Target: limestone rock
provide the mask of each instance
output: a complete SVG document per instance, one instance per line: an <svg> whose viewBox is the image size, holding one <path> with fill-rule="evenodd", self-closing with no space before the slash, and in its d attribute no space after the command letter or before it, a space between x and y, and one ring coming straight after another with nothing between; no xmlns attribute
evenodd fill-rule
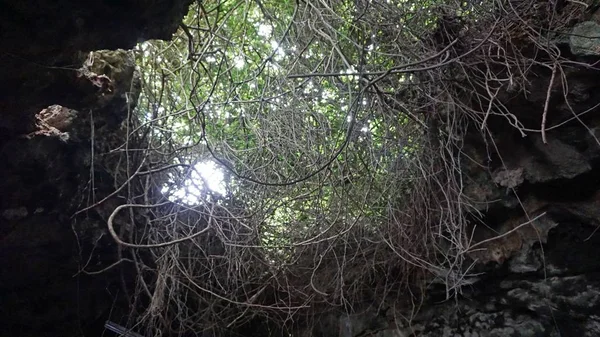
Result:
<svg viewBox="0 0 600 337"><path fill-rule="evenodd" d="M600 24L594 21L588 21L577 24L572 30L570 37L570 47L573 54L581 56L596 56L600 55Z"/></svg>

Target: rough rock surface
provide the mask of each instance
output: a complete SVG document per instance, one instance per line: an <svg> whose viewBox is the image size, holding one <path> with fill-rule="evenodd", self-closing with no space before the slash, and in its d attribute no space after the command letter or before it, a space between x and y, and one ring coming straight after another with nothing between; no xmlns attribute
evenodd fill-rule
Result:
<svg viewBox="0 0 600 337"><path fill-rule="evenodd" d="M150 39L169 39L186 13L191 0L164 1L152 0L126 0L122 1L102 0L90 2L54 1L45 0L33 2L11 0L0 2L0 80L0 110L2 114L0 121L0 138L6 138L26 132L34 122L33 115L47 106L57 104L75 109L82 107L80 99L81 89L71 81L89 51L104 49L130 49L138 42Z"/></svg>
<svg viewBox="0 0 600 337"><path fill-rule="evenodd" d="M0 195L0 275L1 315L5 321L0 330L47 336L81 334L113 304L107 291L117 291L114 274L95 276L80 273L81 269L93 270L105 260L115 259L111 241L104 237L98 229L104 223L98 216L70 218L76 210L86 205L83 195L91 197L90 172L98 176L106 173L101 161L93 165L91 149L101 149L90 140L92 124L97 138L104 140L119 134L118 121L126 117L127 109L125 95L139 95L139 84L131 54L123 51L111 52L95 52L99 60L110 61L112 66L105 76L116 84L111 93L96 91L81 99L90 102L89 109L76 110L56 104L41 110L36 116L36 125L32 131L3 142L0 148L0 167L3 179L0 183L0 190L10 192ZM138 85L128 86L127 93L117 84L124 79ZM102 195L102 187L100 183L96 188L97 196ZM80 82L82 87L94 86L85 80ZM136 87L137 93L128 90Z"/></svg>
<svg viewBox="0 0 600 337"><path fill-rule="evenodd" d="M103 333L102 325L111 309L123 306L118 301L121 283L115 272L89 276L80 272L82 268L93 271L116 259L114 245L98 228L105 226L105 219L97 213L84 213L72 219L75 211L113 188L114 182L97 154L105 150L106 142L122 142L124 135L121 123L134 106L140 91L140 84L132 54L123 50L90 52L103 49L130 48L140 41L153 38L169 39L187 10L190 0L176 1L141 0L80 2L43 0L34 2L16 1L0 1L0 145L0 250L0 336L99 336ZM95 185L89 185L90 174L95 174Z"/></svg>

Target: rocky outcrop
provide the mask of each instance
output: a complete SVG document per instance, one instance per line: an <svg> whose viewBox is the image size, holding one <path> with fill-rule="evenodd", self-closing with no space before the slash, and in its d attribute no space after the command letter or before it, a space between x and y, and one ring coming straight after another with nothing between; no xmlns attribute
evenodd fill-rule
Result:
<svg viewBox="0 0 600 337"><path fill-rule="evenodd" d="M0 122L1 138L5 139L28 131L34 122L33 115L51 104L60 104L77 110L86 106L81 100L82 89L72 82L89 51L105 49L131 49L136 43L149 39L169 39L186 13L191 0L168 1L146 0L111 1L107 0L91 2L43 1L32 3L20 1L3 1L0 5L0 41L2 48L0 55L0 93L0 109L2 116Z"/></svg>
<svg viewBox="0 0 600 337"><path fill-rule="evenodd" d="M102 1L90 2L44 1L33 2L5 1L0 4L0 79L0 132L0 239L0 321L0 336L99 336L108 313L128 305L119 301L126 280L117 270L97 275L89 274L115 261L115 245L98 229L106 227L102 212L85 212L73 217L76 211L107 195L117 182L111 174L107 150L124 141L126 134L121 125L133 108L141 90L133 54L124 50L89 52L104 49L131 48L138 42L153 38L168 39L178 26L191 1L151 1Z"/></svg>
<svg viewBox="0 0 600 337"><path fill-rule="evenodd" d="M94 186L90 180L91 176L108 175L101 156L94 156L94 150L99 151L111 139L117 139L124 134L117 127L133 107L126 104L126 95L139 95L139 84L132 55L123 51L112 52L95 52L96 64L105 64L106 73L102 74L113 84L111 90L89 90L90 94L80 99L89 102L88 108L77 110L57 104L46 107L35 115L35 127L29 132L5 141L0 148L0 159L3 179L0 183L0 189L7 192L0 196L1 212L0 229L0 290L4 302L0 311L6 322L0 329L51 336L81 334L113 304L106 291L118 292L119 288L115 288L115 273L93 277L82 271L94 270L105 261L114 260L114 247L99 229L104 219L93 214L72 218L74 212L105 194L110 188L109 180ZM80 88L91 89L96 86L88 80L74 80L80 82ZM89 135L95 134L96 142Z"/></svg>

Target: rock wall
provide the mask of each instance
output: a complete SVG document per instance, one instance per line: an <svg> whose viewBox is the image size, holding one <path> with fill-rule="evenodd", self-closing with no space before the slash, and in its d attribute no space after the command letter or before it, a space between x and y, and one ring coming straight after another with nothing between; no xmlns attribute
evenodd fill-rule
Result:
<svg viewBox="0 0 600 337"><path fill-rule="evenodd" d="M111 177L104 152L110 143L122 143L126 134L120 125L133 107L140 92L140 84L132 54L123 50L90 52L103 49L132 48L137 42L153 38L168 39L178 26L191 1L115 1L103 0L92 2L48 1L0 1L0 114L0 203L0 336L100 336L103 332L102 326L111 311L115 314L128 304L120 302L123 284L128 282L117 269L95 276L81 271L96 271L115 261L115 244L103 234L106 215L101 212L86 212L73 217L74 212L86 205L107 195L117 181Z"/></svg>

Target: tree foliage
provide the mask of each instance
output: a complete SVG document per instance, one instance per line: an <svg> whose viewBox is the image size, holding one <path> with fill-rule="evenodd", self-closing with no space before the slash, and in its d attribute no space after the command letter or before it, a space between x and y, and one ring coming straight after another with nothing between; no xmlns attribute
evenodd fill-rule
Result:
<svg viewBox="0 0 600 337"><path fill-rule="evenodd" d="M314 311L338 308L351 312L366 302L382 305L393 296L416 301L434 279L446 284L449 297L459 292L471 266L466 262L470 239L467 226L474 213L464 189L464 161L468 160L462 150L464 133L475 128L485 137L489 115L512 118L497 95L507 90L526 91L526 77L535 51L546 55L541 67L556 68L560 58L542 28L557 30L567 19L551 7L542 9L556 16L543 16L532 1L352 0L314 1L268 0L212 0L195 2L171 41L149 41L135 49L145 88L136 113L140 123L134 132L145 133L150 166L162 173L153 183L170 202L148 208L153 216L137 229L131 249L143 261L140 244L154 244L151 262L143 265L136 296L149 305L138 316L156 331L227 331L259 317L291 331ZM225 194L212 192L200 178L192 179L195 163L213 161L224 173ZM187 198L173 191L196 184L195 197ZM531 49L524 51L512 48L516 43Z"/></svg>

